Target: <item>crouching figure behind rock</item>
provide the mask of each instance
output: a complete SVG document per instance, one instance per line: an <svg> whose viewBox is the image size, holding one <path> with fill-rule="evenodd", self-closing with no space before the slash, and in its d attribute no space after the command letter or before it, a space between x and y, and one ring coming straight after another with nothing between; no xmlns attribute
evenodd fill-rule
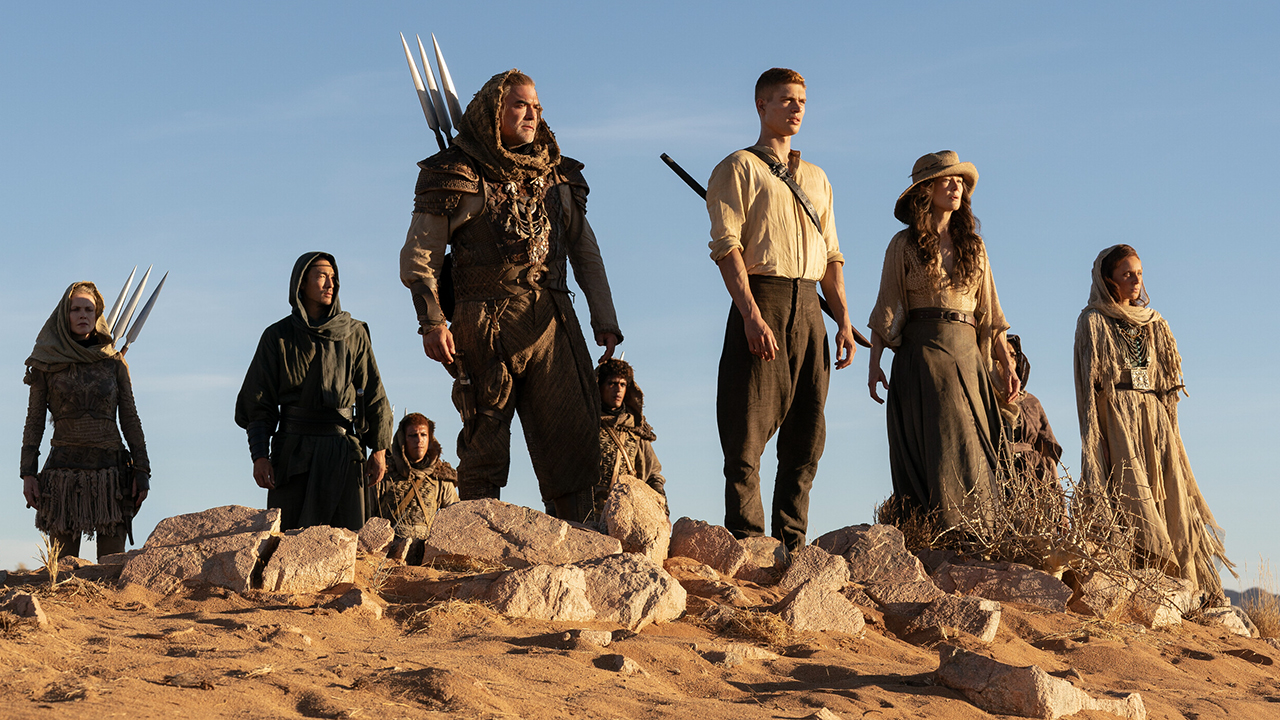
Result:
<svg viewBox="0 0 1280 720"><path fill-rule="evenodd" d="M442 449L436 437L434 422L419 413L410 413L403 418L393 439L386 476L382 482L373 488L375 496L371 502L371 516L381 516L391 521L397 537L424 539L428 536L437 511L459 501L455 469L441 457Z"/></svg>
<svg viewBox="0 0 1280 720"><path fill-rule="evenodd" d="M643 393L635 383L633 367L621 359L609 359L597 366L596 373L602 401L600 439L601 459L599 480L594 490L594 509L591 520L599 525L603 521L605 507L611 488L620 475L629 475L640 479L661 496L665 504L665 480L661 474L661 465L651 445L657 436L643 415Z"/></svg>

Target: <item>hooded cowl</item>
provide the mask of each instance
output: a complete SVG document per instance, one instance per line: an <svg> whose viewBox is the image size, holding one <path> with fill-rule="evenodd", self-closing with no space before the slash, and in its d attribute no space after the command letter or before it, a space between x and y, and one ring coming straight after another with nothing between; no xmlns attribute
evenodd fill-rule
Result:
<svg viewBox="0 0 1280 720"><path fill-rule="evenodd" d="M457 126L458 134L453 142L479 164L486 179L492 182L519 181L548 175L560 163L561 157L557 142L545 120L540 118L534 141L517 148L507 148L501 143L500 128L500 114L504 92L503 83L508 76L519 71L512 69L493 76L473 97Z"/></svg>
<svg viewBox="0 0 1280 720"><path fill-rule="evenodd" d="M32 352L25 362L27 366L46 372L56 372L72 364L98 362L118 355L103 312L104 304L103 299L93 282L77 282L68 286L61 299L39 333ZM91 291L97 310L97 319L91 335L92 340L87 346L80 343L71 332L69 315L72 293L85 290Z"/></svg>

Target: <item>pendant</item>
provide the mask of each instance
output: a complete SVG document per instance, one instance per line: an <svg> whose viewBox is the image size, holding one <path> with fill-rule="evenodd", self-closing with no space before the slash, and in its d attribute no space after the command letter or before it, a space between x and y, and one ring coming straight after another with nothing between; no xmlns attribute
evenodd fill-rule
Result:
<svg viewBox="0 0 1280 720"><path fill-rule="evenodd" d="M1149 391L1153 389L1151 378L1147 367L1130 367L1131 380L1131 384L1134 390L1143 391Z"/></svg>

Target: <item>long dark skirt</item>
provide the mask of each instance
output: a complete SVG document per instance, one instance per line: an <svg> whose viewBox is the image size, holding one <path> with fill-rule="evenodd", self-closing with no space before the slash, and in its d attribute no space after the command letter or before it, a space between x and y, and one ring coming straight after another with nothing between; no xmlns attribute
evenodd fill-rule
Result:
<svg viewBox="0 0 1280 720"><path fill-rule="evenodd" d="M887 403L888 440L894 493L903 503L937 511L946 527L961 527L974 521L989 522L992 498L997 497L995 473L1001 424L994 390L980 357L975 327L965 323L941 320L916 320L908 323L894 357Z"/></svg>

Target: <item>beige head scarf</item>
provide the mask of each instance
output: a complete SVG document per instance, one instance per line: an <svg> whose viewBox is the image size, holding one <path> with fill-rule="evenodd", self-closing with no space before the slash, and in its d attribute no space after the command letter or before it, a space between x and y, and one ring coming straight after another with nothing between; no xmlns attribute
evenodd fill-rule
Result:
<svg viewBox="0 0 1280 720"><path fill-rule="evenodd" d="M1092 270L1092 283L1088 304L1085 310L1093 309L1109 317L1137 326L1144 326L1157 320L1161 317L1158 312L1146 306L1149 301L1144 284L1142 291L1141 305L1122 305L1116 301L1102 275L1103 260L1119 245L1114 245L1103 250L1096 258Z"/></svg>
<svg viewBox="0 0 1280 720"><path fill-rule="evenodd" d="M104 316L104 300L92 282L77 282L70 285L39 333L34 348L24 365L47 372L57 372L72 364L96 362L114 357L118 354ZM97 311L96 325L90 335L92 341L87 345L82 345L71 332L69 315L72 295L76 293L93 297Z"/></svg>
<svg viewBox="0 0 1280 720"><path fill-rule="evenodd" d="M500 139L500 114L505 91L502 84L508 76L520 71L513 69L495 75L475 94L457 125L458 132L455 143L482 167L485 177L492 182L505 182L529 179L546 175L559 164L561 157L557 142L545 121L541 117L534 140L526 145L513 149L506 148Z"/></svg>

